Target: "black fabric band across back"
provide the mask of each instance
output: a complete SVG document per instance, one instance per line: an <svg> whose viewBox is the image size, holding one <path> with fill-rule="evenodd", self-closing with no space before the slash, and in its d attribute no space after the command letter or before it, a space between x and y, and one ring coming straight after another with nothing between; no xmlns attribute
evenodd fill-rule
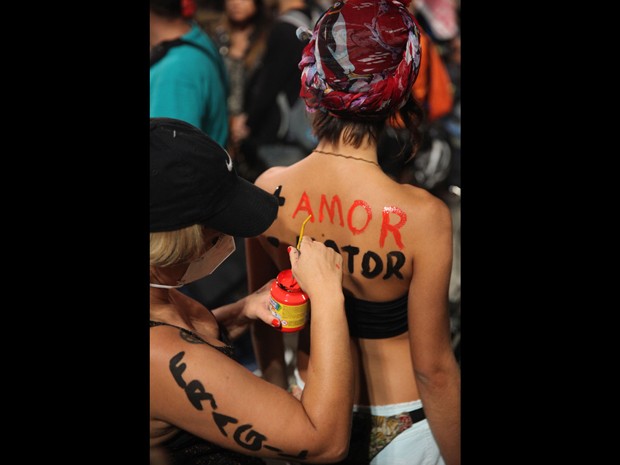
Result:
<svg viewBox="0 0 620 465"><path fill-rule="evenodd" d="M426 417L423 408L421 408L416 410L409 412L408 413L412 421L412 424L414 424L425 419Z"/></svg>

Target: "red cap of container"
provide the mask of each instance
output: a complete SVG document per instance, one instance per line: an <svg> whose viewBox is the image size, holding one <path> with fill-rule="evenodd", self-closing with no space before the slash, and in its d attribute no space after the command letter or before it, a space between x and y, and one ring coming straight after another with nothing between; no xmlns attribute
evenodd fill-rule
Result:
<svg viewBox="0 0 620 465"><path fill-rule="evenodd" d="M277 276L276 281L279 287L280 287L288 292L297 292L302 290L299 285L295 279L292 274L292 269L287 269L280 272Z"/></svg>

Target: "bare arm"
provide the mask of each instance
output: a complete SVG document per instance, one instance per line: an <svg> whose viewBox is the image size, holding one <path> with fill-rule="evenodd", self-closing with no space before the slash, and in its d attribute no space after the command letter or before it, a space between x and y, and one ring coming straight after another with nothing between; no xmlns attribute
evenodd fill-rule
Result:
<svg viewBox="0 0 620 465"><path fill-rule="evenodd" d="M255 322L256 326L264 327L269 324L269 330L274 331L272 326L273 317L268 308L271 281L268 282L254 292L236 302L219 307L212 312L219 324L225 327L228 332L229 337L234 340L241 336L255 320L261 320Z"/></svg>
<svg viewBox="0 0 620 465"><path fill-rule="evenodd" d="M284 343L282 333L258 322L251 327L251 332L254 352L258 365L261 370L263 379L283 388L287 388L288 384L284 354ZM275 277L280 270L276 266L265 250L259 238L246 239L246 257L248 281L248 291L252 292L259 287L267 280Z"/></svg>
<svg viewBox="0 0 620 465"><path fill-rule="evenodd" d="M423 225L415 233L414 271L409 294L409 320L411 352L413 365L420 394L429 423L442 455L447 465L460 465L460 371L451 346L448 306L448 289L450 276L452 255L452 229L449 209L439 199L433 198L425 208L418 223Z"/></svg>
<svg viewBox="0 0 620 465"><path fill-rule="evenodd" d="M320 333L321 343L313 345L319 348L311 354L314 370L308 380L303 399L299 401L283 389L255 376L245 368L207 344L193 344L179 336L178 330L168 327L152 329L159 332L157 341L151 345L151 418L169 423L226 448L250 455L282 459L306 460L319 463L333 462L342 459L347 452L351 421L353 376L342 290L342 257L320 243L304 238L299 258L295 249L291 253L293 275L311 298L313 313L313 323L319 331L311 333L315 337Z"/></svg>

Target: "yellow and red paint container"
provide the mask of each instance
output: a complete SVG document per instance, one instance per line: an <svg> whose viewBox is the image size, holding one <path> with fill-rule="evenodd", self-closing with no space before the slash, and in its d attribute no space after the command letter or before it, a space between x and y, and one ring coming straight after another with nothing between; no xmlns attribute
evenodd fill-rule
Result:
<svg viewBox="0 0 620 465"><path fill-rule="evenodd" d="M280 272L271 287L271 297L269 303L269 308L273 315L280 321L280 325L277 329L283 332L293 332L301 330L305 325L307 321L309 304L309 297L300 287L289 268Z"/></svg>

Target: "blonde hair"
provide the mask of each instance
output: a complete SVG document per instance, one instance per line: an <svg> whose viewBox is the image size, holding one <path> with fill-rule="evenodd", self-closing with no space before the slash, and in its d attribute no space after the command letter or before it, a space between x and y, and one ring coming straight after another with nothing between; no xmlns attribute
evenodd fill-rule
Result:
<svg viewBox="0 0 620 465"><path fill-rule="evenodd" d="M198 257L203 253L205 244L204 243L203 227L199 225L193 225L186 228L174 231L160 232L150 233L150 266L165 267L180 263L188 262Z"/></svg>

